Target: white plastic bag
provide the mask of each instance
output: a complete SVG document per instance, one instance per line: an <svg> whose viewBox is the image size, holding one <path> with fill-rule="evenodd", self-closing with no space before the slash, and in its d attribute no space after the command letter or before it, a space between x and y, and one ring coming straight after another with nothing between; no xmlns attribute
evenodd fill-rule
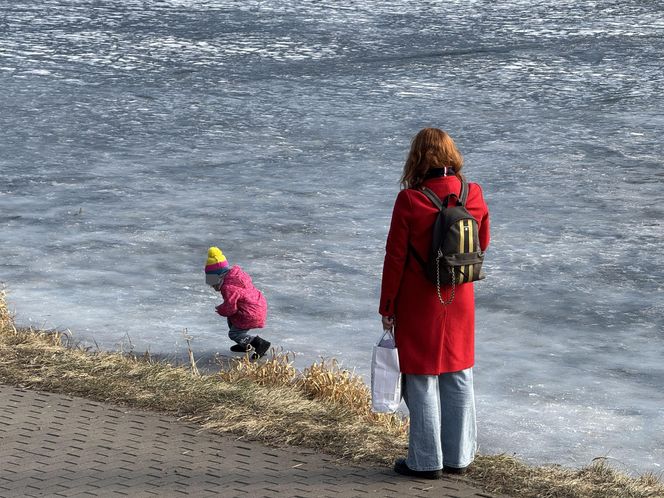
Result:
<svg viewBox="0 0 664 498"><path fill-rule="evenodd" d="M391 330L386 330L383 334L378 342L373 348L371 371L372 410L377 413L393 413L398 409L401 399L401 374L399 365L398 354L393 334Z"/></svg>

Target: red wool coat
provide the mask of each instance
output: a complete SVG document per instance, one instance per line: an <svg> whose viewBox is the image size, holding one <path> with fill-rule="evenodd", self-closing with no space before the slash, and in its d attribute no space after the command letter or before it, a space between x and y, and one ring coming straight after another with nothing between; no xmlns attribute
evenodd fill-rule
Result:
<svg viewBox="0 0 664 498"><path fill-rule="evenodd" d="M261 292L255 288L249 275L235 264L225 275L220 289L224 302L215 308L217 313L224 317L228 317L234 326L240 329L246 329L261 328L265 326L267 311L267 304L265 298Z"/></svg>
<svg viewBox="0 0 664 498"><path fill-rule="evenodd" d="M426 261L431 243L431 232L438 210L424 194L414 189L404 189L398 195L395 203L386 246L379 313L384 316L395 316L395 334L402 374L434 375L466 369L474 365L474 294L473 283L457 285L453 302L445 307L439 302L435 285L428 281L421 266L408 250L409 242ZM479 224L480 249L485 250L489 244L489 213L479 184L469 183L469 192L466 208ZM425 180L424 185L431 189L442 199L450 193L460 193L461 181L453 175ZM440 291L444 298L449 296L450 286L443 286Z"/></svg>

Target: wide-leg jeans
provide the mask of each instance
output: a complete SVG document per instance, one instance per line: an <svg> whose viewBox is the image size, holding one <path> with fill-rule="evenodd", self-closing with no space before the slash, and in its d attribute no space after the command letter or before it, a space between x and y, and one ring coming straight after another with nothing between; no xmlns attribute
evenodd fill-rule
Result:
<svg viewBox="0 0 664 498"><path fill-rule="evenodd" d="M442 469L443 466L461 468L468 466L474 460L477 444L476 418L472 367L461 371L434 375L418 375L404 374L403 379L404 399L410 413L410 429L408 454L406 465L413 470L426 471Z"/></svg>

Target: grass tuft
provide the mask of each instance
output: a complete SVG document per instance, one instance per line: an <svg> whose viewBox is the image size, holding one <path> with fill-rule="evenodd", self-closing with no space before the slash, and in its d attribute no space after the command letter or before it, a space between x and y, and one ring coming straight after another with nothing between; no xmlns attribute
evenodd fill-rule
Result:
<svg viewBox="0 0 664 498"><path fill-rule="evenodd" d="M580 469L572 469L556 465L537 467L528 466L514 458L506 455L477 456L471 476L483 484L486 489L491 491L508 492L515 496L527 498L645 498L664 497L664 485L655 475L649 473L636 477L628 476L610 467L606 458L597 458L589 465Z"/></svg>
<svg viewBox="0 0 664 498"><path fill-rule="evenodd" d="M191 352L189 368L154 360L149 354L139 357L132 354L87 351L73 346L67 334L16 328L13 315L7 308L4 291L0 289L0 383L61 393L168 413L194 421L210 430L235 434L273 445L301 445L357 462L368 461L390 465L396 457L404 455L407 447L407 423L398 416L371 413L369 390L360 377L340 367L336 361L321 360L300 372L292 366L291 354L273 350L270 356L253 363L247 357L229 361L218 373L200 374ZM488 491L526 498L637 498L664 497L664 486L656 475L646 474L635 478L627 476L611 468L606 459L597 459L590 465L581 469L571 469L558 466L531 467L507 455L479 455L468 476Z"/></svg>

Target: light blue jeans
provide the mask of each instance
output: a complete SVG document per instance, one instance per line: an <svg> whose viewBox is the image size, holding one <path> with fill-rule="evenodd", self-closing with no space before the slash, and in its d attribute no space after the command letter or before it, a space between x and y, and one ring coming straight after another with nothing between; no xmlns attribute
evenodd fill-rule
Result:
<svg viewBox="0 0 664 498"><path fill-rule="evenodd" d="M476 419L472 368L461 371L436 375L403 375L403 396L410 413L410 429L408 455L406 463L410 469L420 471L440 470L443 466L461 468L469 465L474 459L476 448Z"/></svg>

